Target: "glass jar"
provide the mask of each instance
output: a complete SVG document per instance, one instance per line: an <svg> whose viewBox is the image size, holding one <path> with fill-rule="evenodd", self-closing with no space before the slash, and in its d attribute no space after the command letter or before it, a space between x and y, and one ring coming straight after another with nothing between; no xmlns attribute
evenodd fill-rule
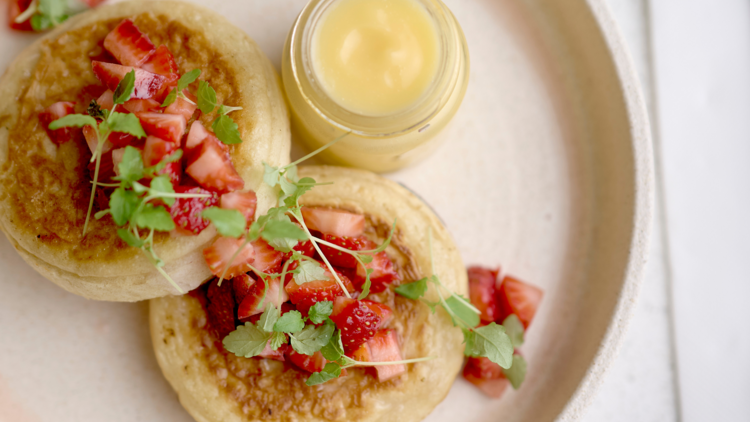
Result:
<svg viewBox="0 0 750 422"><path fill-rule="evenodd" d="M312 151L343 135L349 134L319 155L322 159L333 164L356 167L378 172L394 171L423 158L439 144L438 134L454 116L464 96L469 78L469 54L464 35L455 17L440 0L415 0L423 6L434 21L438 36L438 65L434 79L423 96L407 108L392 114L372 116L355 113L344 108L329 96L318 81L312 62L312 41L315 30L325 12L339 0L312 0L307 4L298 17L287 38L282 60L282 78L292 114L292 127L295 138L304 141Z"/></svg>

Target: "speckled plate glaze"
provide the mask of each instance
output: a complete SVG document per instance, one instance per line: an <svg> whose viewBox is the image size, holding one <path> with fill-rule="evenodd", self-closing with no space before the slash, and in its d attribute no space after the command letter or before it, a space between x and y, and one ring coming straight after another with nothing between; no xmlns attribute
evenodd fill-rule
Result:
<svg viewBox="0 0 750 422"><path fill-rule="evenodd" d="M545 288L546 294L523 349L531 369L522 390L509 392L499 401L488 400L461 379L457 381L446 400L426 419L431 422L576 420L589 402L618 349L638 293L650 230L653 188L652 156L647 117L633 71L611 18L600 0L445 0L464 28L472 57L471 82L461 110L443 135L445 142L431 157L411 168L389 175L417 193L435 209L453 234L467 264L502 265L504 271ZM150 344L146 303L120 304L88 301L63 291L39 276L19 258L6 238L0 237L0 387L0 421L191 421L157 367ZM250 34L279 68L284 38L304 0L199 0ZM16 55L37 36L13 33L0 24L0 69L4 70Z"/></svg>

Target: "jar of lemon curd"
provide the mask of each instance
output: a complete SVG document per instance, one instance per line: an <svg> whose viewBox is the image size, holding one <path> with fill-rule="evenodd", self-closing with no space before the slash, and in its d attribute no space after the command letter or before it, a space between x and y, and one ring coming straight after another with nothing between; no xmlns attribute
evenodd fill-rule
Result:
<svg viewBox="0 0 750 422"><path fill-rule="evenodd" d="M362 168L378 172L392 171L403 167L426 155L438 144L436 136L455 114L465 94L469 76L469 54L463 33L457 21L448 8L439 0L312 0L303 9L287 37L282 66L282 77L292 113L292 125L296 138L302 140L312 149L316 149L343 135L348 134L320 155L324 160L336 164Z"/></svg>

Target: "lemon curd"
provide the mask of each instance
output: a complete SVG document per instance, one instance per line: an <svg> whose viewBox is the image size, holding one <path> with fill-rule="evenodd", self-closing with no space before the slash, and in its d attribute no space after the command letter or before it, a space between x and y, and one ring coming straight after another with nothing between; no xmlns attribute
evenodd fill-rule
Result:
<svg viewBox="0 0 750 422"><path fill-rule="evenodd" d="M301 12L288 36L282 60L282 79L291 110L293 135L313 150L346 134L343 139L322 153L320 157L328 162L382 172L399 169L423 157L439 144L439 133L455 114L464 96L468 82L469 58L464 35L454 16L440 0L311 0Z"/></svg>
<svg viewBox="0 0 750 422"><path fill-rule="evenodd" d="M342 107L364 115L381 116L400 112L412 105L426 92L437 74L439 50L438 43L439 35L436 25L425 8L415 0L344 0L332 5L322 16L321 20L312 36L312 60L313 70L325 92Z"/></svg>

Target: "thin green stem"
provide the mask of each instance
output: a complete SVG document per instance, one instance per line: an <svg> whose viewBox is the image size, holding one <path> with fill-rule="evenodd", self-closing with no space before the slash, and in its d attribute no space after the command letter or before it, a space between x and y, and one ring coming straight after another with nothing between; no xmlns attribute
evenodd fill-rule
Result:
<svg viewBox="0 0 750 422"><path fill-rule="evenodd" d="M37 0L33 0L27 9L22 13L17 16L14 21L17 24L23 23L29 19L37 12L38 8L38 4Z"/></svg>
<svg viewBox="0 0 750 422"><path fill-rule="evenodd" d="M419 358L403 360L398 361L378 362L364 362L354 361L357 363L352 363L341 367L342 369L346 369L352 367L360 366L365 367L388 366L395 365L408 364L429 361L437 358L433 356L429 356L427 357Z"/></svg>
<svg viewBox="0 0 750 422"><path fill-rule="evenodd" d="M312 152L290 164L287 165L281 168L281 170L285 170L302 162L314 156L333 145L345 137L352 133L351 131L342 135Z"/></svg>
<svg viewBox="0 0 750 422"><path fill-rule="evenodd" d="M96 159L95 169L90 199L84 226L83 231L83 236L85 236L93 207L95 197L98 178L100 168L101 158L101 153L104 143L101 138L106 138L109 134L107 130L102 134L99 133L98 127L94 127L97 135L97 147L95 151L95 161Z"/></svg>

